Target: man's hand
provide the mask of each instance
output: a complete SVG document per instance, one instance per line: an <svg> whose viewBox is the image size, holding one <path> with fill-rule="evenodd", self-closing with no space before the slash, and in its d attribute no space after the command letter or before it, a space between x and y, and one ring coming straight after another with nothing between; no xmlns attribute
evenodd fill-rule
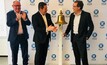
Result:
<svg viewBox="0 0 107 65"><path fill-rule="evenodd" d="M56 32L57 31L57 27L54 26L53 32Z"/></svg>
<svg viewBox="0 0 107 65"><path fill-rule="evenodd" d="M16 13L16 21L19 21L21 18L21 14L20 13Z"/></svg>
<svg viewBox="0 0 107 65"><path fill-rule="evenodd" d="M26 18L26 13L24 12L22 12L21 16L24 21L28 18Z"/></svg>
<svg viewBox="0 0 107 65"><path fill-rule="evenodd" d="M50 25L47 29L47 31L53 31L54 27L55 26Z"/></svg>

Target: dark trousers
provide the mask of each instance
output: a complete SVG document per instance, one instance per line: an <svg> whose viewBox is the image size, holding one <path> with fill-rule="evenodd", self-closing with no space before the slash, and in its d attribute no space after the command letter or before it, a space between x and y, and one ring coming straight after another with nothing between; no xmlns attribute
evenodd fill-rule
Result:
<svg viewBox="0 0 107 65"><path fill-rule="evenodd" d="M45 65L46 58L48 49L49 41L48 37L46 40L46 42L45 42L41 44L42 43L38 43L34 44L36 45L36 52L35 56L34 65Z"/></svg>
<svg viewBox="0 0 107 65"><path fill-rule="evenodd" d="M86 49L86 42L83 42L83 39L78 40L79 38L78 38L78 35L75 35L73 36L73 42L72 42L72 46L73 46L73 52L74 52L75 61L76 65L81 65L81 60L82 60L82 63L83 65L88 65L88 59L87 59L87 49ZM79 45L79 41L81 45ZM81 44L82 41L83 43ZM83 50L85 50L83 51ZM81 55L81 54L83 54ZM83 44L83 45L82 45Z"/></svg>
<svg viewBox="0 0 107 65"><path fill-rule="evenodd" d="M22 52L23 64L24 65L28 65L28 42L25 38L24 40L24 36L22 35L18 35L15 41L10 41L10 45L12 53L12 65L18 65L17 62L18 58L18 54L19 46L19 44Z"/></svg>

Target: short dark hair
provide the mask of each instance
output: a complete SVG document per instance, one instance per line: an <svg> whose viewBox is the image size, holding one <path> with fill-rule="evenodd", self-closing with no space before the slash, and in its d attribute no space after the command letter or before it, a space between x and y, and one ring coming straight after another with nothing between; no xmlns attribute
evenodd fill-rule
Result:
<svg viewBox="0 0 107 65"><path fill-rule="evenodd" d="M46 4L47 5L46 3L42 2L41 1L38 5L38 9L39 11L41 7L42 10Z"/></svg>
<svg viewBox="0 0 107 65"><path fill-rule="evenodd" d="M81 11L82 10L84 5L82 1L77 1L79 0L76 1L73 3L77 3L77 7L80 7Z"/></svg>

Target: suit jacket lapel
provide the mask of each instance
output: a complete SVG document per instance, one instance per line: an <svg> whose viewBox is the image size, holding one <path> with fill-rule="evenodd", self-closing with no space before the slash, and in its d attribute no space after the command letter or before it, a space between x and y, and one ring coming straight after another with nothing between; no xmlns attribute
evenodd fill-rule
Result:
<svg viewBox="0 0 107 65"><path fill-rule="evenodd" d="M47 24L49 27L49 23L47 13L46 16Z"/></svg>
<svg viewBox="0 0 107 65"><path fill-rule="evenodd" d="M74 23L74 19L75 17L74 12L71 16L70 23L71 21L71 26L73 29Z"/></svg>
<svg viewBox="0 0 107 65"><path fill-rule="evenodd" d="M40 19L40 23L44 24L42 25L45 26L46 28L45 23L41 14L40 15L40 11L39 13L38 11Z"/></svg>
<svg viewBox="0 0 107 65"><path fill-rule="evenodd" d="M78 31L80 30L83 23L84 16L83 15L83 11L82 11L79 24Z"/></svg>
<svg viewBox="0 0 107 65"><path fill-rule="evenodd" d="M16 18L16 14L13 10L13 14L12 12L14 18Z"/></svg>

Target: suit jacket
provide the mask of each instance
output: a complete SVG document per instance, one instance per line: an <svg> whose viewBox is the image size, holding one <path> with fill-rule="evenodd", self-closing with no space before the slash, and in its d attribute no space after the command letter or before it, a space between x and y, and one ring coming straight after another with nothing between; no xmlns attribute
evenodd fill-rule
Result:
<svg viewBox="0 0 107 65"><path fill-rule="evenodd" d="M87 36L89 38L91 35L93 31L94 27L92 19L90 13L83 11L82 11L80 20L78 30L78 34L79 38L84 38L85 40ZM73 12L70 16L70 18L68 26L65 33L68 34L71 30L71 43L73 39L73 34L74 36L73 32L74 20L75 16Z"/></svg>
<svg viewBox="0 0 107 65"><path fill-rule="evenodd" d="M12 10L13 11L9 11L7 14L7 26L11 27L10 28L9 34L8 41L14 41L16 39L18 31L19 24L17 20L16 22L16 15L14 11ZM25 21L22 19L21 18L22 27L25 39L28 39L29 38L26 25L30 25L30 20L29 22L28 16L26 21ZM22 12L22 11L21 10L21 12Z"/></svg>
<svg viewBox="0 0 107 65"><path fill-rule="evenodd" d="M32 22L34 30L34 34L33 41L37 43L44 43L45 42L47 37L51 38L50 37L51 32L49 31L48 35L50 36L47 36L46 29L46 27L43 19L41 14L39 13L41 12L39 12L35 13L32 17ZM50 14L46 13L46 17L48 25L49 27L50 25L54 26L54 24L52 22Z"/></svg>

